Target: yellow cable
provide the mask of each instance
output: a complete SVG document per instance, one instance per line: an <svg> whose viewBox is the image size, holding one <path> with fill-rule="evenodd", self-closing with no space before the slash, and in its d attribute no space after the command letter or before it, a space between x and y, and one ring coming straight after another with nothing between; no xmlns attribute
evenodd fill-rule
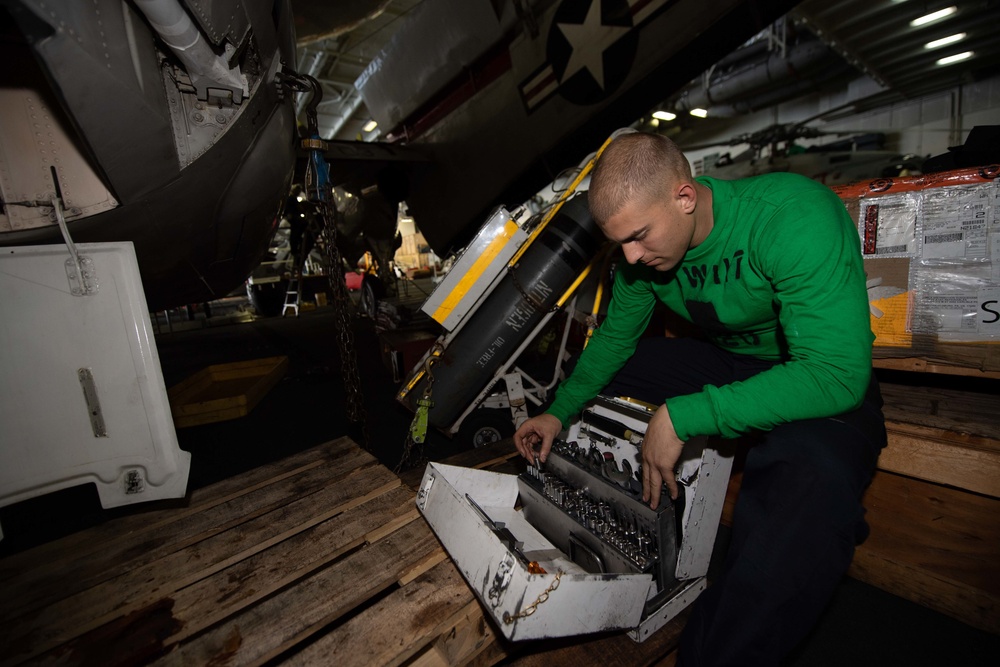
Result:
<svg viewBox="0 0 1000 667"><path fill-rule="evenodd" d="M582 181L592 170L593 166L604 150L616 136L612 134L602 145L592 159L589 160L576 177L561 196L557 203L550 209L541 222L531 234L527 240L509 262L508 266L513 267L527 249L544 229L561 207L568 199Z"/></svg>
<svg viewBox="0 0 1000 667"><path fill-rule="evenodd" d="M599 274L595 297L588 326L586 335L583 346L586 348L597 326L597 319L603 295L604 283L604 278L611 261L613 246L608 246L605 252L600 274Z"/></svg>

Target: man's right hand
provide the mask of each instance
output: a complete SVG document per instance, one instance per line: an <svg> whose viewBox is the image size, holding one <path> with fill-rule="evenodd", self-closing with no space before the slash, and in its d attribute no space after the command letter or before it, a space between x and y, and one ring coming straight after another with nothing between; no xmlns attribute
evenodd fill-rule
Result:
<svg viewBox="0 0 1000 667"><path fill-rule="evenodd" d="M533 463L536 455L535 446L540 444L537 454L543 464L546 460L554 440L563 428L559 419L549 414L541 414L526 421L519 427L513 437L514 443L519 453L528 461Z"/></svg>

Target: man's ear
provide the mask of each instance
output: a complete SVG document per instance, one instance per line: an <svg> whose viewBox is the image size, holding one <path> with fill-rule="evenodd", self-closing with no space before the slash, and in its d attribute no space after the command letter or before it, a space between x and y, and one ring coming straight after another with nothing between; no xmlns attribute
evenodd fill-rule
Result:
<svg viewBox="0 0 1000 667"><path fill-rule="evenodd" d="M697 191L693 184L689 182L681 182L677 187L675 191L675 200L680 207L683 213L690 214L695 210L697 203Z"/></svg>

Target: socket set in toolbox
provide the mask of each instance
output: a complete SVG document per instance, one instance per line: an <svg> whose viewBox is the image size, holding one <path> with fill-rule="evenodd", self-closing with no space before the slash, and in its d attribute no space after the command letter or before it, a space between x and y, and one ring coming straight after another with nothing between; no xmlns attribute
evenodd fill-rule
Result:
<svg viewBox="0 0 1000 667"><path fill-rule="evenodd" d="M609 452L601 452L595 448L587 450L574 443L556 440L544 466L530 466L518 479L521 503L525 517L535 528L585 570L594 573L652 573L660 591L673 583L677 549L675 511L668 497L664 497L658 510L653 510L641 500L641 486L636 485L630 471L627 480ZM617 471L617 480L605 474L609 469Z"/></svg>

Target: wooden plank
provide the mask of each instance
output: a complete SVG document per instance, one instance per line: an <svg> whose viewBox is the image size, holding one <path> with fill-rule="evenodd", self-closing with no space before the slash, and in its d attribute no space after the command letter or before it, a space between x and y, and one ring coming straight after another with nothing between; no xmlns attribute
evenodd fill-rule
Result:
<svg viewBox="0 0 1000 667"><path fill-rule="evenodd" d="M297 499L319 491L330 485L341 483L341 478L356 474L362 466L379 467L372 456L355 447L323 465L308 468L302 473L256 489L250 493L237 495L230 500L184 516L181 520L170 522L170 530L145 531L136 539L112 541L86 558L48 563L39 563L7 584L6 593L0 600L0 619L9 620L28 611L42 607L151 563L254 518L264 515Z"/></svg>
<svg viewBox="0 0 1000 667"><path fill-rule="evenodd" d="M227 409L246 408L248 402L245 395L248 384L247 380L234 379L225 381L214 380L195 394L177 403L171 405L171 412L174 418L195 416L209 412Z"/></svg>
<svg viewBox="0 0 1000 667"><path fill-rule="evenodd" d="M1000 441L940 429L889 421L886 425L888 436L888 444L879 457L878 467L884 470L936 483L948 485L1000 498Z"/></svg>
<svg viewBox="0 0 1000 667"><path fill-rule="evenodd" d="M256 554L174 594L174 614L185 622L185 628L173 639L180 641L275 592L279 591L314 571L327 566L350 552L371 544L366 539L371 530L395 517L386 513L382 506L365 504L349 512L297 534L264 552ZM379 488L369 493L369 500L382 494ZM411 500L399 510L405 513L413 506ZM405 530L414 522L410 521L402 526L398 532ZM387 563L372 563L371 567L383 567ZM407 556L402 559L408 563L413 557Z"/></svg>
<svg viewBox="0 0 1000 667"><path fill-rule="evenodd" d="M19 659L43 653L73 638L93 631L119 618L138 613L165 598L171 598L174 619L183 619L189 633L206 622L207 615L199 615L198 604L201 599L214 595L227 601L212 607L211 614L231 608L269 591L267 563L272 571L300 574L310 569L315 561L329 560L364 542L362 529L370 529L396 515L408 513L412 507L412 492L401 488L398 478L380 466L381 480L369 474L339 485L348 488L340 497L327 499L340 504L321 513L319 501L297 508L300 522L256 544L245 544L241 534L224 536L230 545L219 539L204 550L194 549L178 554L175 558L154 562L147 568L113 580L0 627L0 642L21 645L25 653ZM356 493L359 485L380 484L366 494ZM233 584L249 581L248 588L233 592ZM316 539L324 540L313 547L311 541ZM402 494L389 493L392 489L403 490ZM176 577L172 575L171 567L177 567Z"/></svg>
<svg viewBox="0 0 1000 667"><path fill-rule="evenodd" d="M508 654L504 644L502 644L500 638L496 638L495 641L485 644L479 651L468 660L463 663L465 667L491 667L496 664L501 663L507 664Z"/></svg>
<svg viewBox="0 0 1000 667"><path fill-rule="evenodd" d="M38 608L157 560L282 506L296 499L316 492L365 466L378 466L369 454L355 450L323 466L309 467L302 473L259 488L247 494L237 495L230 500L195 513L187 513L181 520L169 523L169 530L144 531L133 539L111 541L85 558L38 564L7 584L9 594L0 600L0 619L9 619L28 610Z"/></svg>
<svg viewBox="0 0 1000 667"><path fill-rule="evenodd" d="M276 372L283 374L289 365L287 356L272 357L221 364L216 364L205 367L169 389L168 395L172 403L175 399L182 404L204 389L216 383L262 377Z"/></svg>
<svg viewBox="0 0 1000 667"><path fill-rule="evenodd" d="M883 410L887 421L919 425L962 434L968 434L996 439L1000 438L1000 425L995 417L1000 411L1000 392L991 393L930 387L919 387L882 383L882 393L885 403Z"/></svg>
<svg viewBox="0 0 1000 667"><path fill-rule="evenodd" d="M639 667L647 665L657 665L668 659L677 647L682 629L690 613L689 607L642 643L636 643L623 632L610 634L606 633L580 637L546 640L544 649L540 650L542 646L505 643L504 648L512 655L504 664L520 667L579 667L583 665L599 665L603 667ZM525 655L518 655L519 651L533 651Z"/></svg>
<svg viewBox="0 0 1000 667"><path fill-rule="evenodd" d="M212 378L209 372L202 370L186 378L177 384L167 389L168 398L171 402L182 399L185 396L198 392L211 384Z"/></svg>
<svg viewBox="0 0 1000 667"><path fill-rule="evenodd" d="M384 539L356 551L327 567L319 568L293 586L287 586L234 615L221 618L216 626L184 643L153 664L221 664L258 665L279 656L385 589L393 585L403 571L438 546L437 541L423 521L414 521Z"/></svg>
<svg viewBox="0 0 1000 667"><path fill-rule="evenodd" d="M288 357L283 355L232 363L220 364L209 367L214 379L220 381L266 375L276 371L283 372L288 367Z"/></svg>
<svg viewBox="0 0 1000 667"><path fill-rule="evenodd" d="M394 479L394 492L379 494L377 490L370 492L368 501L319 524L267 549L233 564L194 584L123 616L119 613L110 615L110 622L93 629L50 651L42 658L67 662L67 656L75 656L71 663L100 664L108 651L129 655L136 652L153 657L172 645L240 612L279 590L294 587L298 580L336 561L364 544L363 535L374 526L395 514L404 513L412 507L412 494ZM134 634L154 637L151 647L132 646ZM146 632L151 624L156 632ZM293 612L278 610L277 615Z"/></svg>
<svg viewBox="0 0 1000 667"><path fill-rule="evenodd" d="M303 650L282 663L289 667L322 664L335 664L341 667L376 665L394 665L405 662L456 626L464 618L471 603L478 610L478 605L461 575L450 561L445 561L420 576L407 586L400 588L329 633L319 638ZM491 634L483 633L482 641L487 641Z"/></svg>
<svg viewBox="0 0 1000 667"><path fill-rule="evenodd" d="M935 573L942 578L962 583L1000 597L1000 500L968 493L934 484L880 471L876 475L864 498L871 534L864 546L868 549L887 555L891 560L912 563L914 567Z"/></svg>
<svg viewBox="0 0 1000 667"><path fill-rule="evenodd" d="M482 447L465 450L449 457L444 463L451 465L470 468L483 469L512 459L516 459L519 455L514 447L512 439L508 438ZM423 476L426 467L416 467L401 473L400 477L405 485L416 490Z"/></svg>
<svg viewBox="0 0 1000 667"><path fill-rule="evenodd" d="M879 358L873 359L873 367L884 369L928 373L1000 379L1000 371L990 370L932 362L922 358L908 357L906 358Z"/></svg>
<svg viewBox="0 0 1000 667"><path fill-rule="evenodd" d="M858 548L849 574L899 596L946 614L971 625L1000 634L1000 501L934 484L879 471L865 497L871 534L867 541Z"/></svg>
<svg viewBox="0 0 1000 667"><path fill-rule="evenodd" d="M1000 500L963 491L883 471L877 473L863 500L871 533L865 543L858 547L848 574L891 593L953 617L967 624L1000 634ZM732 520L731 509L738 494L740 478L737 472L731 480L722 521Z"/></svg>
<svg viewBox="0 0 1000 667"><path fill-rule="evenodd" d="M448 665L459 665L466 664L480 656L491 646L495 644L496 636L492 624L488 622L478 601L473 600L458 615L457 620L449 620L445 626L452 626L446 632L442 633L434 648L443 655Z"/></svg>
<svg viewBox="0 0 1000 667"><path fill-rule="evenodd" d="M286 374L289 362L286 356L210 366L169 390L168 395L175 424L178 428L242 417L249 413L263 397Z"/></svg>
<svg viewBox="0 0 1000 667"><path fill-rule="evenodd" d="M405 524L415 520L420 516L417 508L412 508L410 511L382 524L365 534L364 538L365 542L370 544L382 538L400 528Z"/></svg>
<svg viewBox="0 0 1000 667"><path fill-rule="evenodd" d="M994 634L1000 634L1000 608L997 597L972 586L940 576L936 573L903 560L894 559L891 555L879 552L863 544L857 549L848 573L852 577L898 596L947 615L969 625Z"/></svg>
<svg viewBox="0 0 1000 667"><path fill-rule="evenodd" d="M512 438L507 438L483 447L467 450L448 458L447 464L452 465L481 469L493 464L501 460L507 460L520 456L514 447Z"/></svg>
<svg viewBox="0 0 1000 667"><path fill-rule="evenodd" d="M237 419L245 416L248 412L246 406L237 400L236 405L226 408L222 408L189 416L181 416L175 415L173 419L175 428L186 428L199 425Z"/></svg>
<svg viewBox="0 0 1000 667"><path fill-rule="evenodd" d="M429 650L419 656L411 663L411 667L451 667L444 653L434 645Z"/></svg>
<svg viewBox="0 0 1000 667"><path fill-rule="evenodd" d="M6 585L14 579L19 579L40 563L56 564L69 561L76 561L120 543L138 545L148 534L165 530L167 526L207 509L305 472L310 469L322 466L348 452L359 449L350 438L344 437L303 451L273 463L267 464L209 486L193 490L181 504L169 501L129 508L133 513L127 516L120 516L109 522L4 558L0 562L0 584Z"/></svg>
<svg viewBox="0 0 1000 667"><path fill-rule="evenodd" d="M437 551L433 552L402 574L397 583L402 587L406 585L440 563L448 560L448 554L443 548L439 548Z"/></svg>
<svg viewBox="0 0 1000 667"><path fill-rule="evenodd" d="M517 458L511 459L502 459L490 462L481 469L500 474L518 475L526 470L526 463L523 459Z"/></svg>

